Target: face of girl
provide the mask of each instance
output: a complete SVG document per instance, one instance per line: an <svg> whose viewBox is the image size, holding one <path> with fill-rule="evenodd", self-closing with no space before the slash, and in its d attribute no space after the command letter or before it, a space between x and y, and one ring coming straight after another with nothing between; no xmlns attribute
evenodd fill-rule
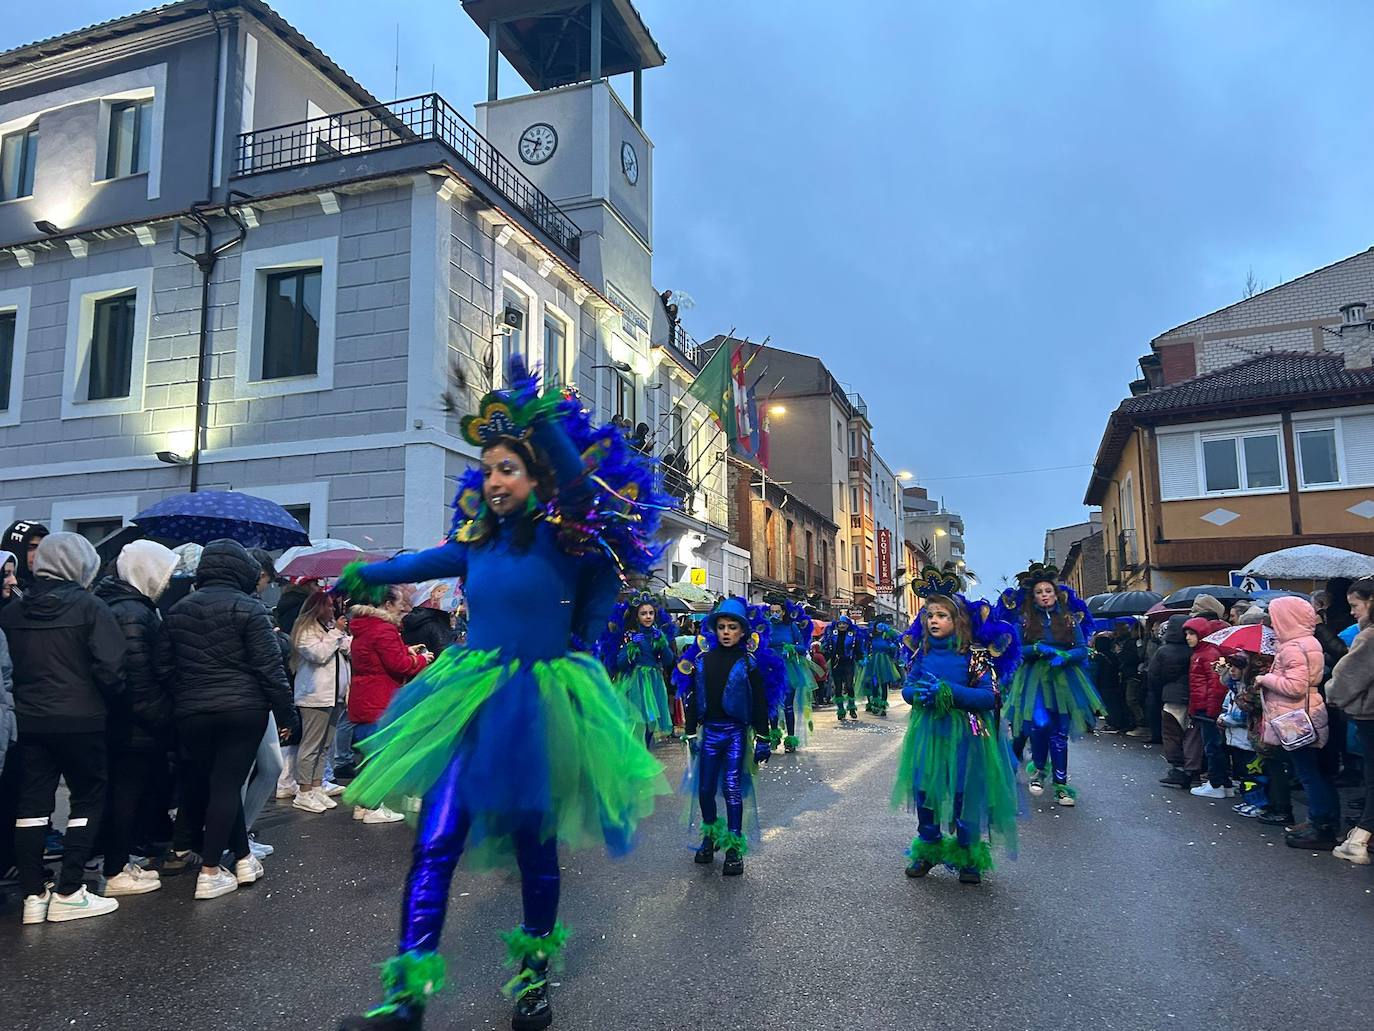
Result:
<svg viewBox="0 0 1374 1031"><path fill-rule="evenodd" d="M718 620L716 626L716 633L722 647L731 648L738 644L743 638L744 629L740 621L727 617Z"/></svg>
<svg viewBox="0 0 1374 1031"><path fill-rule="evenodd" d="M1365 622L1369 617L1371 605L1374 605L1374 600L1367 600L1359 597L1358 595L1352 593L1347 596L1348 603L1351 609L1353 615L1358 622Z"/></svg>
<svg viewBox="0 0 1374 1031"><path fill-rule="evenodd" d="M16 570L16 561L6 561L0 572L0 597L11 597L13 589L17 585Z"/></svg>
<svg viewBox="0 0 1374 1031"><path fill-rule="evenodd" d="M497 444L483 451L481 461L484 499L493 512L499 517L522 511L534 487L523 458L507 447Z"/></svg>
<svg viewBox="0 0 1374 1031"><path fill-rule="evenodd" d="M1185 641L1190 648L1196 648L1199 641L1198 635L1193 630L1185 630Z"/></svg>
<svg viewBox="0 0 1374 1031"><path fill-rule="evenodd" d="M944 605L938 604L932 604L927 607L926 627L930 636L936 639L946 639L954 632L955 624L953 613Z"/></svg>
<svg viewBox="0 0 1374 1031"><path fill-rule="evenodd" d="M1057 592L1054 584L1042 581L1034 585L1033 592L1033 597L1036 605L1042 609L1051 609L1055 606L1057 598Z"/></svg>
<svg viewBox="0 0 1374 1031"><path fill-rule="evenodd" d="M653 626L656 618L656 612L654 606L650 604L642 604L637 611L637 619L640 626L646 628Z"/></svg>
<svg viewBox="0 0 1374 1031"><path fill-rule="evenodd" d="M393 597L386 600L383 605L384 610L398 616L404 616L412 610L412 606L407 598L403 597Z"/></svg>

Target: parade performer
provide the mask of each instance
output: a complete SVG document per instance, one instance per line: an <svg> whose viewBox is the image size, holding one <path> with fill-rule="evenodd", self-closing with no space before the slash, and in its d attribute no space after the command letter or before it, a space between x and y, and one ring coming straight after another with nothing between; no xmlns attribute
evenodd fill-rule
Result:
<svg viewBox="0 0 1374 1031"><path fill-rule="evenodd" d="M912 707L892 796L893 807L905 806L918 812L918 833L908 851L907 877L923 878L938 864L959 872L960 883L977 884L993 866L992 846L1015 856L1018 807L1014 761L998 719L999 677L1015 668L1019 657L1014 626L991 617L991 607L985 602L971 603L960 593L964 586L956 571L927 567L911 585L925 603L906 636L914 643L912 661L902 693Z"/></svg>
<svg viewBox="0 0 1374 1031"><path fill-rule="evenodd" d="M830 668L832 690L838 719L842 722L846 715L846 706L849 718L858 719L855 701L855 675L864 655L864 639L862 630L854 624L848 615L842 615L827 627L822 639L822 649Z"/></svg>
<svg viewBox="0 0 1374 1031"><path fill-rule="evenodd" d="M818 687L815 667L809 656L812 633L812 622L800 604L785 596L775 595L764 598L769 607L773 649L781 655L786 669L787 691L783 704L783 716L787 735L780 739L786 753L792 753L805 742L811 723L813 700ZM772 741L775 745L778 740L776 716L774 716ZM797 722L798 711L801 715L801 723Z"/></svg>
<svg viewBox="0 0 1374 1031"><path fill-rule="evenodd" d="M787 680L781 661L767 645L768 620L751 619L750 609L740 598L725 598L702 624L702 633L678 663L676 680L685 704L688 741L693 760L683 787L697 803L703 837L693 860L702 865L712 864L717 850L726 851L723 873L728 876L742 875L748 846L744 817L746 801L755 807L749 830L757 833L757 818L751 766L770 760L770 713L780 707ZM717 793L725 797L726 817L718 817Z"/></svg>
<svg viewBox="0 0 1374 1031"><path fill-rule="evenodd" d="M866 696L865 711L871 714L885 716L887 711L889 691L902 682L903 674L898 662L898 645L900 637L897 631L886 622L879 622L875 626L870 639L868 656L863 668L862 679L862 688Z"/></svg>
<svg viewBox="0 0 1374 1031"><path fill-rule="evenodd" d="M520 969L506 989L516 997L511 1027L518 1031L550 1025L547 973L563 949L568 932L556 919L560 884L559 847L603 844L614 854L629 850L635 829L667 787L659 767L627 725L623 703L597 659L573 650L572 640L592 641L608 619L620 582L617 569L645 573L658 557L652 542L661 498L654 467L613 428L594 428L576 396L550 391L542 395L518 358L511 360L508 389L488 394L460 426L465 439L481 449L481 467L463 475L450 534L442 546L371 565L346 567L339 588L361 601L378 585L452 577L462 579L471 617L465 646L449 648L395 697L374 733L358 746L365 759L344 800L370 809L409 796L423 797L412 862L404 894L398 952L382 967L383 1003L368 1014L343 1020L342 1031L421 1028L424 1007L444 982L444 961L438 950L451 879L461 855L478 867L517 864L522 880L524 922L504 936L508 962Z"/></svg>
<svg viewBox="0 0 1374 1031"><path fill-rule="evenodd" d="M637 731L643 735L647 747L652 747L655 732L670 734L673 726L664 671L670 675L676 660L672 639L665 630L673 627L671 618L655 597L647 592L641 592L618 606L611 622L619 631L615 659L616 684L621 689Z"/></svg>
<svg viewBox="0 0 1374 1031"><path fill-rule="evenodd" d="M1086 669L1089 652L1086 643L1093 622L1086 606L1068 586L1058 583L1058 568L1036 562L1017 577L1018 587L1004 592L999 602L999 613L1017 618L1024 664L1016 671L1007 694L1006 708L1013 732L1017 735L1013 748L1019 760L1027 738L1031 745L1031 759L1027 768L1032 796L1043 795L1047 765L1051 765L1054 795L1059 805L1069 807L1076 805L1077 790L1068 784L1068 744L1071 735L1080 735L1096 725L1096 716L1106 711Z"/></svg>

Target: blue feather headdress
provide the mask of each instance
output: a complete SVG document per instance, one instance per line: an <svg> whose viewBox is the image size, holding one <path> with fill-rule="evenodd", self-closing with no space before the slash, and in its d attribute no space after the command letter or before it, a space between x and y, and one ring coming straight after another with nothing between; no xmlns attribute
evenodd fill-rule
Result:
<svg viewBox="0 0 1374 1031"><path fill-rule="evenodd" d="M1100 627L1087 605L1070 586L1059 581L1059 569L1053 565L1032 561L1026 570L1016 575L1017 586L1005 589L998 598L995 607L995 617L1019 628L1027 598L1037 583L1046 582L1054 584L1058 598L1058 603L1071 613L1089 639Z"/></svg>
<svg viewBox="0 0 1374 1031"><path fill-rule="evenodd" d="M746 641L746 646L755 661L763 679L770 718L780 712L788 690L784 659L772 648L770 612L767 605L750 605L746 604L749 623L749 636ZM693 643L684 648L674 671L673 681L676 694L686 695L692 687L698 658L703 654L719 646L713 624L707 619L701 625L700 632Z"/></svg>

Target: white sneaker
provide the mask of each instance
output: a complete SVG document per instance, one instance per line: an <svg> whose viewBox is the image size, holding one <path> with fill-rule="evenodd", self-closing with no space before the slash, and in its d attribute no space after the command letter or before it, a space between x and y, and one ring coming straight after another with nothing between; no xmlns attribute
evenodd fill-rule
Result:
<svg viewBox="0 0 1374 1031"><path fill-rule="evenodd" d="M296 809L318 814L324 812L328 808L313 791L300 791L295 797L292 807Z"/></svg>
<svg viewBox="0 0 1374 1031"><path fill-rule="evenodd" d="M197 877L196 888L194 897L198 900L207 900L217 898L237 890L239 883L234 873L224 867L219 867L215 874L208 874L201 870Z"/></svg>
<svg viewBox="0 0 1374 1031"><path fill-rule="evenodd" d="M1228 787L1213 787L1209 784L1205 783L1190 790L1190 794L1196 797L1219 799L1223 799L1233 797L1234 793L1233 789Z"/></svg>
<svg viewBox="0 0 1374 1031"><path fill-rule="evenodd" d="M107 879L104 893L106 897L111 897L142 894L158 890L161 886L160 877L155 871L146 871L128 863L120 873Z"/></svg>
<svg viewBox="0 0 1374 1031"><path fill-rule="evenodd" d="M118 909L119 905L117 900L90 893L84 885L68 897L52 892L47 914L47 922L63 922L108 914Z"/></svg>
<svg viewBox="0 0 1374 1031"><path fill-rule="evenodd" d="M332 809L337 808L338 803L321 788L314 788L311 793L317 802L318 802L326 809Z"/></svg>
<svg viewBox="0 0 1374 1031"><path fill-rule="evenodd" d="M294 798L300 791L300 786L294 781L283 784L279 783L274 796L278 799L287 799Z"/></svg>
<svg viewBox="0 0 1374 1031"><path fill-rule="evenodd" d="M26 925L46 922L52 895L51 890L46 890L42 895L26 896L23 901L22 924Z"/></svg>
<svg viewBox="0 0 1374 1031"><path fill-rule="evenodd" d="M353 819L356 821L363 821L370 811L360 806L353 806Z"/></svg>
<svg viewBox="0 0 1374 1031"><path fill-rule="evenodd" d="M260 860L270 856L275 852L274 847L268 844L259 842L254 838L250 837L250 849L253 855Z"/></svg>
<svg viewBox="0 0 1374 1031"><path fill-rule="evenodd" d="M1042 796L1044 792L1044 786L1043 782L1036 780L1031 780L1028 785L1028 790L1031 796L1036 797Z"/></svg>
<svg viewBox="0 0 1374 1031"><path fill-rule="evenodd" d="M251 884L262 878L265 873L265 869L259 860L250 854L247 858L238 860L235 865L235 875L238 885L244 885Z"/></svg>
<svg viewBox="0 0 1374 1031"><path fill-rule="evenodd" d="M331 798L336 797L344 793L345 787L326 780L321 786L320 791L327 796Z"/></svg>
<svg viewBox="0 0 1374 1031"><path fill-rule="evenodd" d="M393 811L383 805L376 809L367 811L361 821L366 825L390 824L404 820L404 816Z"/></svg>

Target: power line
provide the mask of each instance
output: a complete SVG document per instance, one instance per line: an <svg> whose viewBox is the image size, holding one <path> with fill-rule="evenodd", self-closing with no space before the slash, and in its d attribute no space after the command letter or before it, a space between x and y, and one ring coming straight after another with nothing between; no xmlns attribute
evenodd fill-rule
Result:
<svg viewBox="0 0 1374 1031"><path fill-rule="evenodd" d="M1005 476L1023 475L1075 469L1092 468L1092 463L1081 463L1077 464L1029 469L1024 469L996 472L957 475L934 477L917 477L919 483L929 482Z"/></svg>

